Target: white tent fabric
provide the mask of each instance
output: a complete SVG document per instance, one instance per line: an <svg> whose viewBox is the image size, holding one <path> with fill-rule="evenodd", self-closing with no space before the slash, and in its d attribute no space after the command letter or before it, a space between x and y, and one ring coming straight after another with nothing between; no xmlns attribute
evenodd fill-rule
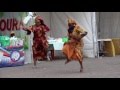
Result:
<svg viewBox="0 0 120 90"><path fill-rule="evenodd" d="M99 38L103 39L108 38L120 38L120 12L99 12L99 14L97 14L98 22L99 30L98 28L99 32L98 31L99 34Z"/></svg>

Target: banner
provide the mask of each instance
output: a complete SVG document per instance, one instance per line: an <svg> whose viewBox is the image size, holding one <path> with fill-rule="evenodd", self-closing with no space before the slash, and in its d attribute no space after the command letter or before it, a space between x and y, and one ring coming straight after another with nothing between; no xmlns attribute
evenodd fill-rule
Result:
<svg viewBox="0 0 120 90"><path fill-rule="evenodd" d="M1 12L0 15L0 31L2 31L9 30L7 31L16 30L20 30L20 26L23 25L23 18L28 15L27 14L26 12L16 12L18 13L14 12Z"/></svg>
<svg viewBox="0 0 120 90"><path fill-rule="evenodd" d="M6 48L0 47L0 68L3 67L8 67L19 66L24 65L25 60L24 51L23 47L8 47Z"/></svg>

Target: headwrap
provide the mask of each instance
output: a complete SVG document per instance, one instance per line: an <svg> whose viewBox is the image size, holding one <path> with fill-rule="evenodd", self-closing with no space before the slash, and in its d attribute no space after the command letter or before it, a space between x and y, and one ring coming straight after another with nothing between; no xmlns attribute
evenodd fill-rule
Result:
<svg viewBox="0 0 120 90"><path fill-rule="evenodd" d="M43 21L44 20L40 18L42 17L38 16L34 19L37 20Z"/></svg>
<svg viewBox="0 0 120 90"><path fill-rule="evenodd" d="M69 27L77 25L76 21L72 19L68 19L68 25Z"/></svg>
<svg viewBox="0 0 120 90"><path fill-rule="evenodd" d="M69 20L68 18L68 27L69 25L68 32L71 33L72 33L74 29L77 24L76 24L75 20L74 20L70 18Z"/></svg>
<svg viewBox="0 0 120 90"><path fill-rule="evenodd" d="M40 20L41 24L44 26L45 32L49 31L50 30L47 25L46 26L43 20L40 16L38 16L34 19L36 20Z"/></svg>
<svg viewBox="0 0 120 90"><path fill-rule="evenodd" d="M79 26L78 25L76 26L75 27L72 34L76 39L80 39L87 35L87 32Z"/></svg>

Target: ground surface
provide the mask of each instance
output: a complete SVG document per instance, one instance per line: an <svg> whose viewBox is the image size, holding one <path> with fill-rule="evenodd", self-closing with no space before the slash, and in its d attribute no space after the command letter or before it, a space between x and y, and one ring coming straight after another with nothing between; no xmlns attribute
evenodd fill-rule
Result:
<svg viewBox="0 0 120 90"><path fill-rule="evenodd" d="M80 67L78 62L74 61L69 63L66 65L64 64L65 60L63 59L50 62L51 61L42 61L38 64L37 68L34 68L33 64L30 64L22 66L14 67L0 68L0 78L120 78L120 56L115 56L117 57L106 57L98 59L91 59L85 58L84 61L84 72L82 73L79 72Z"/></svg>

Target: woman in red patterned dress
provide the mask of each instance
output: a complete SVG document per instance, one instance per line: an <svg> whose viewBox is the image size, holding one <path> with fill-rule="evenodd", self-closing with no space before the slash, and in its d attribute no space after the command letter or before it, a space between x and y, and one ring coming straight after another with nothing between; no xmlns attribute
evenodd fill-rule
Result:
<svg viewBox="0 0 120 90"><path fill-rule="evenodd" d="M47 53L48 44L46 36L46 32L49 31L49 28L45 25L43 20L42 20L40 16L37 16L35 19L35 25L33 25L28 28L25 28L23 29L27 31L27 34L31 34L32 31L34 35L33 40L33 46L32 49L33 47L33 52L34 64L36 67L36 62L37 60L41 60L46 59Z"/></svg>

